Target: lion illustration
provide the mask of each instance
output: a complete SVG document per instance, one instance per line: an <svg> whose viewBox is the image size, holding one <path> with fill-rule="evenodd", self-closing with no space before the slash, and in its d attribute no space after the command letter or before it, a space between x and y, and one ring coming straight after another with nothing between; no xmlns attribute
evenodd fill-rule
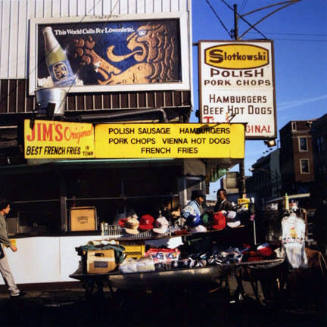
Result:
<svg viewBox="0 0 327 327"><path fill-rule="evenodd" d="M130 52L123 55L119 55L115 54L115 45L109 46L106 51L108 61L97 54L94 49L96 43L94 39L90 36L85 40L81 38L74 40L74 44L75 50L74 57L79 59L82 66L88 65L92 67L97 74L97 80L99 84L104 85L133 84L163 83L179 81L179 63L178 44L173 29L173 24L148 24L141 26L126 38L126 45ZM115 63L119 63L133 57L136 63L125 70L115 67Z"/></svg>

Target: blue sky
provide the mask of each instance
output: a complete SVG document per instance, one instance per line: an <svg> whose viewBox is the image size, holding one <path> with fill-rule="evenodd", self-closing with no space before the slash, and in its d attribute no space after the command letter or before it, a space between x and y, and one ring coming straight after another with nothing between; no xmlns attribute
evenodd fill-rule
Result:
<svg viewBox="0 0 327 327"><path fill-rule="evenodd" d="M279 137L279 130L291 120L304 120L318 118L327 113L327 0L302 0L283 9L274 14L255 27L274 42L276 99L277 117L277 129ZM192 15L193 43L202 40L231 40L227 32L233 28L234 22L233 12L227 7L225 3L231 6L237 4L239 13L243 14L265 6L282 2L282 0L271 1L265 0L192 0ZM262 156L267 149L263 141L252 141L246 141L245 154L245 168L247 176L251 174L248 170L255 161ZM193 46L193 65L194 109L198 109L198 66L197 47ZM247 20L253 24L278 7L274 7L258 13L246 16ZM244 36L242 40L259 39L265 38L257 32L253 30ZM239 36L249 27L239 19ZM226 31L210 7L209 2L227 29ZM192 112L191 121L198 121Z"/></svg>

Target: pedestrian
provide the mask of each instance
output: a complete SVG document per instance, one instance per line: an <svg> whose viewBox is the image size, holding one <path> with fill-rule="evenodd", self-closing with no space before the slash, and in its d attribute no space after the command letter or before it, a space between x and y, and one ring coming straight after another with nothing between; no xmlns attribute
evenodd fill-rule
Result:
<svg viewBox="0 0 327 327"><path fill-rule="evenodd" d="M227 198L227 193L225 189L222 188L217 191L217 201L214 208L214 212L221 211L233 211L235 210L234 206Z"/></svg>
<svg viewBox="0 0 327 327"><path fill-rule="evenodd" d="M24 291L19 290L15 282L9 266L7 258L5 254L4 247L9 247L13 252L17 252L17 247L11 244L9 238L8 240L7 226L5 218L10 212L10 203L6 200L1 200L0 203L0 272L8 288L11 297L19 297L25 295Z"/></svg>

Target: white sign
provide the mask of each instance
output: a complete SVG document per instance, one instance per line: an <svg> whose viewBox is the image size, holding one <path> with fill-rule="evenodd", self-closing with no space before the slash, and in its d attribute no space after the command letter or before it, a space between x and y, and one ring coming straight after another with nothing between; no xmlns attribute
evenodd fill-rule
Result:
<svg viewBox="0 0 327 327"><path fill-rule="evenodd" d="M239 123L247 123L246 134L246 139L267 139L276 137L276 117L273 60L273 48L272 41L266 40L262 41L199 41L199 65L200 113L201 123L224 123L228 122Z"/></svg>

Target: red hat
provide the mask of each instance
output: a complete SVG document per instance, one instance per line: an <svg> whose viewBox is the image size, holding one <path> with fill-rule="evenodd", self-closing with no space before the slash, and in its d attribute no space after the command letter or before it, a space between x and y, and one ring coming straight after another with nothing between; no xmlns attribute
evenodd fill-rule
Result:
<svg viewBox="0 0 327 327"><path fill-rule="evenodd" d="M264 257L269 257L273 255L274 253L271 247L266 243L262 244L257 247L257 250L258 254Z"/></svg>
<svg viewBox="0 0 327 327"><path fill-rule="evenodd" d="M213 221L212 228L218 230L223 230L226 226L226 218L224 214L220 211L219 211L215 213L214 213L213 217Z"/></svg>
<svg viewBox="0 0 327 327"><path fill-rule="evenodd" d="M126 224L127 218L120 218L118 221L118 225L123 228L124 228Z"/></svg>
<svg viewBox="0 0 327 327"><path fill-rule="evenodd" d="M153 229L153 225L154 219L151 215L147 214L143 215L142 215L139 222L139 229L142 230L148 230Z"/></svg>

